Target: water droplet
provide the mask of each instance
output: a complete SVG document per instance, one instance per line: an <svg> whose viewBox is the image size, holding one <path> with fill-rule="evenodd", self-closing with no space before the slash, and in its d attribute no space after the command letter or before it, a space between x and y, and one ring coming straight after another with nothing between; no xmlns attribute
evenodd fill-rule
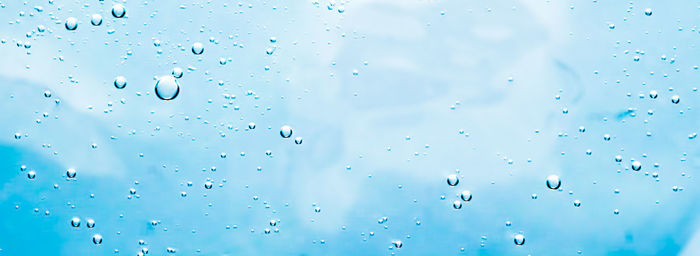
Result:
<svg viewBox="0 0 700 256"><path fill-rule="evenodd" d="M180 91L179 82L172 76L167 75L159 78L155 86L155 93L158 98L162 100L171 100L177 97Z"/></svg>
<svg viewBox="0 0 700 256"><path fill-rule="evenodd" d="M92 239L93 243L97 245L101 244L103 240L102 236L98 234L95 234Z"/></svg>
<svg viewBox="0 0 700 256"><path fill-rule="evenodd" d="M177 67L175 67L174 69L173 67L171 74L176 78L181 78L183 75L183 70L181 68Z"/></svg>
<svg viewBox="0 0 700 256"><path fill-rule="evenodd" d="M36 172L32 170L33 171L29 171L27 174L27 177L30 179L35 179L36 175Z"/></svg>
<svg viewBox="0 0 700 256"><path fill-rule="evenodd" d="M652 14L652 9L650 8L646 8L644 12L646 16L651 16Z"/></svg>
<svg viewBox="0 0 700 256"><path fill-rule="evenodd" d="M655 90L651 90L649 93L649 97L653 99L656 99L658 96L658 92Z"/></svg>
<svg viewBox="0 0 700 256"><path fill-rule="evenodd" d="M524 235L520 234L516 234L514 237L514 242L516 246L520 246L524 244L525 243L525 239Z"/></svg>
<svg viewBox="0 0 700 256"><path fill-rule="evenodd" d="M256 124L254 122L250 122L248 125L249 130L250 129L254 129L256 128Z"/></svg>
<svg viewBox="0 0 700 256"><path fill-rule="evenodd" d="M403 245L401 240L396 240L392 241L392 244L394 248L401 248L402 246Z"/></svg>
<svg viewBox="0 0 700 256"><path fill-rule="evenodd" d="M103 20L102 16L99 14L92 14L91 17L91 24L94 26L100 26L102 24Z"/></svg>
<svg viewBox="0 0 700 256"><path fill-rule="evenodd" d="M283 138L287 138L291 137L291 136L293 132L291 127L287 125L283 125L280 130L280 134Z"/></svg>
<svg viewBox="0 0 700 256"><path fill-rule="evenodd" d="M300 145L298 144L302 144L303 140L303 138L301 137L296 137L295 140L295 144Z"/></svg>
<svg viewBox="0 0 700 256"><path fill-rule="evenodd" d="M678 95L673 95L671 98L671 102L675 104L678 104L680 101L680 99Z"/></svg>
<svg viewBox="0 0 700 256"><path fill-rule="evenodd" d="M86 223L86 227L89 228L94 228L95 226L95 221L92 219L87 219Z"/></svg>
<svg viewBox="0 0 700 256"><path fill-rule="evenodd" d="M81 225L81 221L80 218L76 217L73 217L71 220L71 225L72 227L76 227L76 228L80 226Z"/></svg>
<svg viewBox="0 0 700 256"><path fill-rule="evenodd" d="M123 89L127 85L127 81L125 77L121 76L117 76L114 81L114 86L118 89Z"/></svg>
<svg viewBox="0 0 700 256"><path fill-rule="evenodd" d="M581 203L579 200L574 200L573 203L575 207L580 207Z"/></svg>
<svg viewBox="0 0 700 256"><path fill-rule="evenodd" d="M641 162L637 161L633 161L631 165L631 166L634 171L638 171L641 170L642 167Z"/></svg>
<svg viewBox="0 0 700 256"><path fill-rule="evenodd" d="M213 183L208 181L206 183L205 181L204 187L207 189L211 189L213 187Z"/></svg>
<svg viewBox="0 0 700 256"><path fill-rule="evenodd" d="M67 168L66 175L67 177L72 179L76 177L77 173L77 171L73 168L69 168L68 170Z"/></svg>
<svg viewBox="0 0 700 256"><path fill-rule="evenodd" d="M462 202L460 200L457 200L453 201L453 208L456 209L461 209L462 207Z"/></svg>
<svg viewBox="0 0 700 256"><path fill-rule="evenodd" d="M460 198L464 201L470 201L472 199L472 195L470 191L469 190L465 190L460 193Z"/></svg>
<svg viewBox="0 0 700 256"><path fill-rule="evenodd" d="M449 175L448 174L447 180L447 184L450 186L455 186L459 183L459 179L457 175L453 174Z"/></svg>
<svg viewBox="0 0 700 256"><path fill-rule="evenodd" d="M77 19L73 17L70 17L66 19L65 24L65 28L70 31L76 30L78 26L78 21Z"/></svg>
<svg viewBox="0 0 700 256"><path fill-rule="evenodd" d="M203 53L204 49L203 43L197 42L193 44L191 49L194 54L197 55L201 55Z"/></svg>
<svg viewBox="0 0 700 256"><path fill-rule="evenodd" d="M126 8L121 4L116 4L114 5L113 5L111 13L112 13L113 17L118 18L122 18L125 16L126 12Z"/></svg>
<svg viewBox="0 0 700 256"><path fill-rule="evenodd" d="M555 190L561 187L561 181L559 176L555 175L549 175L547 178L546 182L546 186L550 189Z"/></svg>

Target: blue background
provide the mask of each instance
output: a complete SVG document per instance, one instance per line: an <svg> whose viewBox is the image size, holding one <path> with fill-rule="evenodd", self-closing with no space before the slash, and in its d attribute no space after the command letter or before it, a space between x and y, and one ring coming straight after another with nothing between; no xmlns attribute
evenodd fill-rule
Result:
<svg viewBox="0 0 700 256"><path fill-rule="evenodd" d="M0 255L134 255L146 246L152 255L165 255L169 246L182 255L696 255L700 254L699 192L695 179L700 151L693 136L700 124L695 105L698 101L700 8L696 1L439 1L435 0L271 1L127 1L127 17L115 20L110 13L113 1L2 1L0 5L0 225ZM155 77L168 75L175 66L184 69L179 96L170 102L154 96ZM470 190L474 198L457 211L451 206L461 190ZM562 189L548 190L544 182L551 173L562 177ZM78 30L67 32L63 23L69 16L79 19ZM122 91L112 86L115 76L125 76L129 83ZM284 124L294 128L292 139L280 138L279 131ZM449 187L444 179L450 174L459 174L459 186ZM101 27L90 26L91 13L105 17ZM190 48L194 42L204 43L204 54L193 55ZM515 246L513 236L520 233L527 239L523 246ZM78 170L74 181L64 177L67 168ZM74 215L84 221L78 229L69 224ZM97 246L90 239L99 232L105 239ZM641 171L631 171L630 162L641 161ZM84 227L88 218L96 220L94 229ZM295 136L304 137L301 146L292 142ZM37 172L35 180L26 178L29 170ZM402 248L391 248L394 240L402 241ZM202 185L209 180L215 184L209 191ZM650 90L658 91L658 99L648 97ZM670 102L673 95L680 96L680 104ZM280 220L276 228L269 225L270 219ZM643 15L646 8L654 10L651 16ZM280 230L265 234L265 228Z"/></svg>

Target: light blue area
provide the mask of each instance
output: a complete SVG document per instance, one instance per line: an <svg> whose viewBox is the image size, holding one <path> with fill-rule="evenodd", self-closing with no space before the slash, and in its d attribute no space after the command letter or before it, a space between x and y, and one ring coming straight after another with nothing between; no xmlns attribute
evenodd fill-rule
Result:
<svg viewBox="0 0 700 256"><path fill-rule="evenodd" d="M118 1L126 6L126 18L116 19L111 14L112 1L0 1L0 198L0 255L135 255L147 247L150 255L169 255L166 248L175 248L175 255L580 255L698 255L700 248L698 169L700 117L696 111L700 73L697 1L479 1L385 0L319 1ZM177 98L166 102L153 93L157 77L168 76L176 66L184 70ZM457 211L452 206L462 190L470 190L474 198ZM558 192L545 187L546 177L559 174L563 185ZM63 24L68 17L78 18L78 29L69 32ZM446 176L458 173L461 182L453 188L447 185ZM96 13L103 15L102 26L91 26L89 17ZM285 140L279 133L282 125L292 126L293 135ZM124 76L128 82L123 90L114 87L114 78ZM195 56L190 49L195 42L204 44L204 53ZM516 247L513 236L524 233L526 244ZM77 169L76 180L65 178L67 168ZM83 220L79 229L70 225L73 216ZM92 244L94 233L103 236L102 244ZM641 162L641 171L631 170L633 160ZM85 220L94 219L97 226L87 229ZM659 91L656 100L649 97L651 90ZM301 145L293 143L296 136L304 137ZM681 99L677 105L670 101L675 94ZM208 179L214 188L203 188ZM33 169L36 179L26 177ZM403 247L392 248L398 239Z"/></svg>

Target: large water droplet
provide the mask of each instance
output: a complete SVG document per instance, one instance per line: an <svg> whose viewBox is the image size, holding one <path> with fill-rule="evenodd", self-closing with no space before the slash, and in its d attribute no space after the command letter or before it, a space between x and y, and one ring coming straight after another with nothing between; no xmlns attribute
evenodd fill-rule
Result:
<svg viewBox="0 0 700 256"><path fill-rule="evenodd" d="M197 42L193 44L191 49L192 51L195 55L199 55L203 53L204 49L203 43Z"/></svg>
<svg viewBox="0 0 700 256"><path fill-rule="evenodd" d="M558 189L561 185L561 181L558 175L551 175L547 177L546 184L548 188L554 190Z"/></svg>
<svg viewBox="0 0 700 256"><path fill-rule="evenodd" d="M92 239L93 243L97 245L101 244L103 240L102 236L98 234L95 234Z"/></svg>
<svg viewBox="0 0 700 256"><path fill-rule="evenodd" d="M121 76L117 76L114 81L114 86L118 89L123 89L127 85L127 81L125 77Z"/></svg>
<svg viewBox="0 0 700 256"><path fill-rule="evenodd" d="M525 239L524 235L520 234L516 234L514 237L514 243L518 246L520 246L524 244L525 243Z"/></svg>
<svg viewBox="0 0 700 256"><path fill-rule="evenodd" d="M71 178L75 178L77 174L77 171L73 168L69 168L68 170L67 168L66 175L67 177L73 179Z"/></svg>
<svg viewBox="0 0 700 256"><path fill-rule="evenodd" d="M293 131L291 127L287 125L285 125L281 127L280 131L280 135L284 138L288 138L292 136Z"/></svg>
<svg viewBox="0 0 700 256"><path fill-rule="evenodd" d="M80 226L81 222L80 218L76 217L73 217L71 220L71 225L76 228Z"/></svg>
<svg viewBox="0 0 700 256"><path fill-rule="evenodd" d="M459 179L457 175L453 174L447 176L447 184L451 186L455 186L459 183Z"/></svg>
<svg viewBox="0 0 700 256"><path fill-rule="evenodd" d="M472 199L472 195L470 191L466 190L465 190L460 193L460 198L464 201L470 201Z"/></svg>
<svg viewBox="0 0 700 256"><path fill-rule="evenodd" d="M122 18L125 16L126 12L126 11L125 7L121 4L117 4L113 5L111 13L112 13L113 17L118 18Z"/></svg>
<svg viewBox="0 0 700 256"><path fill-rule="evenodd" d="M173 76L167 75L165 76L161 76L158 80L155 86L155 93L158 98L162 100L171 100L177 97L180 91L180 87L178 81Z"/></svg>
<svg viewBox="0 0 700 256"><path fill-rule="evenodd" d="M673 95L671 98L671 102L675 104L678 104L680 101L680 99L678 95Z"/></svg>
<svg viewBox="0 0 700 256"><path fill-rule="evenodd" d="M102 16L99 14L92 14L91 17L91 24L94 26L100 26L102 24L103 20Z"/></svg>
<svg viewBox="0 0 700 256"><path fill-rule="evenodd" d="M461 209L462 207L462 202L460 200L457 200L453 201L453 208L456 209Z"/></svg>
<svg viewBox="0 0 700 256"><path fill-rule="evenodd" d="M65 28L68 30L72 31L77 29L78 25L78 21L77 19L73 17L70 17L66 19L65 24Z"/></svg>
<svg viewBox="0 0 700 256"><path fill-rule="evenodd" d="M638 171L641 170L642 167L641 162L637 161L633 161L631 165L631 166L634 171Z"/></svg>

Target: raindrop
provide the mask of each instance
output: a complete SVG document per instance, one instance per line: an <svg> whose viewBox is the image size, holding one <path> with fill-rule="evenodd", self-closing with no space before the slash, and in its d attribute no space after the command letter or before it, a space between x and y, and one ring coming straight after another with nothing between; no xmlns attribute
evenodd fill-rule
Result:
<svg viewBox="0 0 700 256"><path fill-rule="evenodd" d="M675 104L678 104L680 101L680 99L678 95L673 95L671 98L671 102Z"/></svg>
<svg viewBox="0 0 700 256"><path fill-rule="evenodd" d="M86 223L86 227L89 228L94 228L95 226L95 221L92 219L87 219Z"/></svg>
<svg viewBox="0 0 700 256"><path fill-rule="evenodd" d="M256 124L254 122L250 122L248 125L249 130L250 129L254 129L256 128Z"/></svg>
<svg viewBox="0 0 700 256"><path fill-rule="evenodd" d="M103 240L101 235L97 234L95 234L92 239L93 243L97 245L101 244Z"/></svg>
<svg viewBox="0 0 700 256"><path fill-rule="evenodd" d="M175 77L166 75L159 78L155 86L155 93L158 98L162 100L171 100L177 97L180 91L180 87L178 82Z"/></svg>
<svg viewBox="0 0 700 256"><path fill-rule="evenodd" d="M27 174L27 177L30 179L35 179L36 175L36 172L32 170L33 171L29 171Z"/></svg>
<svg viewBox="0 0 700 256"><path fill-rule="evenodd" d="M99 14L92 14L91 17L91 24L94 26L100 26L102 24L103 20L102 16Z"/></svg>
<svg viewBox="0 0 700 256"><path fill-rule="evenodd" d="M651 16L652 14L652 9L650 8L646 8L644 13L645 13L646 16Z"/></svg>
<svg viewBox="0 0 700 256"><path fill-rule="evenodd" d="M462 207L462 202L459 200L455 200L453 203L453 208L456 209L461 209Z"/></svg>
<svg viewBox="0 0 700 256"><path fill-rule="evenodd" d="M280 130L280 134L283 138L287 138L291 137L291 136L293 132L291 127L287 125L283 125Z"/></svg>
<svg viewBox="0 0 700 256"><path fill-rule="evenodd" d="M296 137L295 140L295 144L300 145L298 144L302 144L303 140L302 137Z"/></svg>
<svg viewBox="0 0 700 256"><path fill-rule="evenodd" d="M71 226L76 227L76 228L80 226L81 225L81 221L80 218L76 217L73 217L71 220Z"/></svg>
<svg viewBox="0 0 700 256"><path fill-rule="evenodd" d="M68 170L67 168L66 175L67 177L72 179L75 178L77 173L75 169L73 168L69 168Z"/></svg>
<svg viewBox="0 0 700 256"><path fill-rule="evenodd" d="M111 13L112 13L113 17L118 18L122 18L125 16L126 12L126 8L121 4L116 4L114 5L113 5Z"/></svg>
<svg viewBox="0 0 700 256"><path fill-rule="evenodd" d="M525 239L524 235L520 234L516 234L514 237L514 241L515 245L520 246L524 244L525 243Z"/></svg>
<svg viewBox="0 0 700 256"><path fill-rule="evenodd" d="M183 70L181 68L177 67L173 68L171 73L173 77L177 78L181 78L183 75Z"/></svg>
<svg viewBox="0 0 700 256"><path fill-rule="evenodd" d="M121 76L117 76L114 81L114 86L118 89L123 89L127 85L127 81L125 77Z"/></svg>
<svg viewBox="0 0 700 256"><path fill-rule="evenodd" d="M396 240L392 241L392 244L394 248L401 248L402 246L403 245L401 240Z"/></svg>
<svg viewBox="0 0 700 256"><path fill-rule="evenodd" d="M70 17L66 19L65 24L65 28L70 31L76 30L78 26L78 21L77 19L73 17Z"/></svg>
<svg viewBox="0 0 700 256"><path fill-rule="evenodd" d="M459 179L457 175L453 174L449 175L448 174L447 180L447 184L451 186L455 186L459 183Z"/></svg>
<svg viewBox="0 0 700 256"><path fill-rule="evenodd" d="M573 203L575 207L580 207L581 203L579 200L574 200Z"/></svg>
<svg viewBox="0 0 700 256"><path fill-rule="evenodd" d="M196 55L200 55L202 54L204 50L204 46L199 42L197 42L193 44L191 49L194 54Z"/></svg>
<svg viewBox="0 0 700 256"><path fill-rule="evenodd" d="M641 170L642 166L640 162L638 161L633 161L631 165L632 169L635 171L637 171Z"/></svg>
<svg viewBox="0 0 700 256"><path fill-rule="evenodd" d="M470 201L472 199L472 195L470 191L466 190L465 190L460 193L460 198L464 201Z"/></svg>
<svg viewBox="0 0 700 256"><path fill-rule="evenodd" d="M211 189L213 186L212 182L207 181L206 183L205 181L204 187L207 189Z"/></svg>
<svg viewBox="0 0 700 256"><path fill-rule="evenodd" d="M555 175L551 175L547 177L546 184L549 189L555 190L561 187L561 181L559 176Z"/></svg>
<svg viewBox="0 0 700 256"><path fill-rule="evenodd" d="M658 92L655 90L651 90L649 93L649 97L653 99L656 99L658 96Z"/></svg>

